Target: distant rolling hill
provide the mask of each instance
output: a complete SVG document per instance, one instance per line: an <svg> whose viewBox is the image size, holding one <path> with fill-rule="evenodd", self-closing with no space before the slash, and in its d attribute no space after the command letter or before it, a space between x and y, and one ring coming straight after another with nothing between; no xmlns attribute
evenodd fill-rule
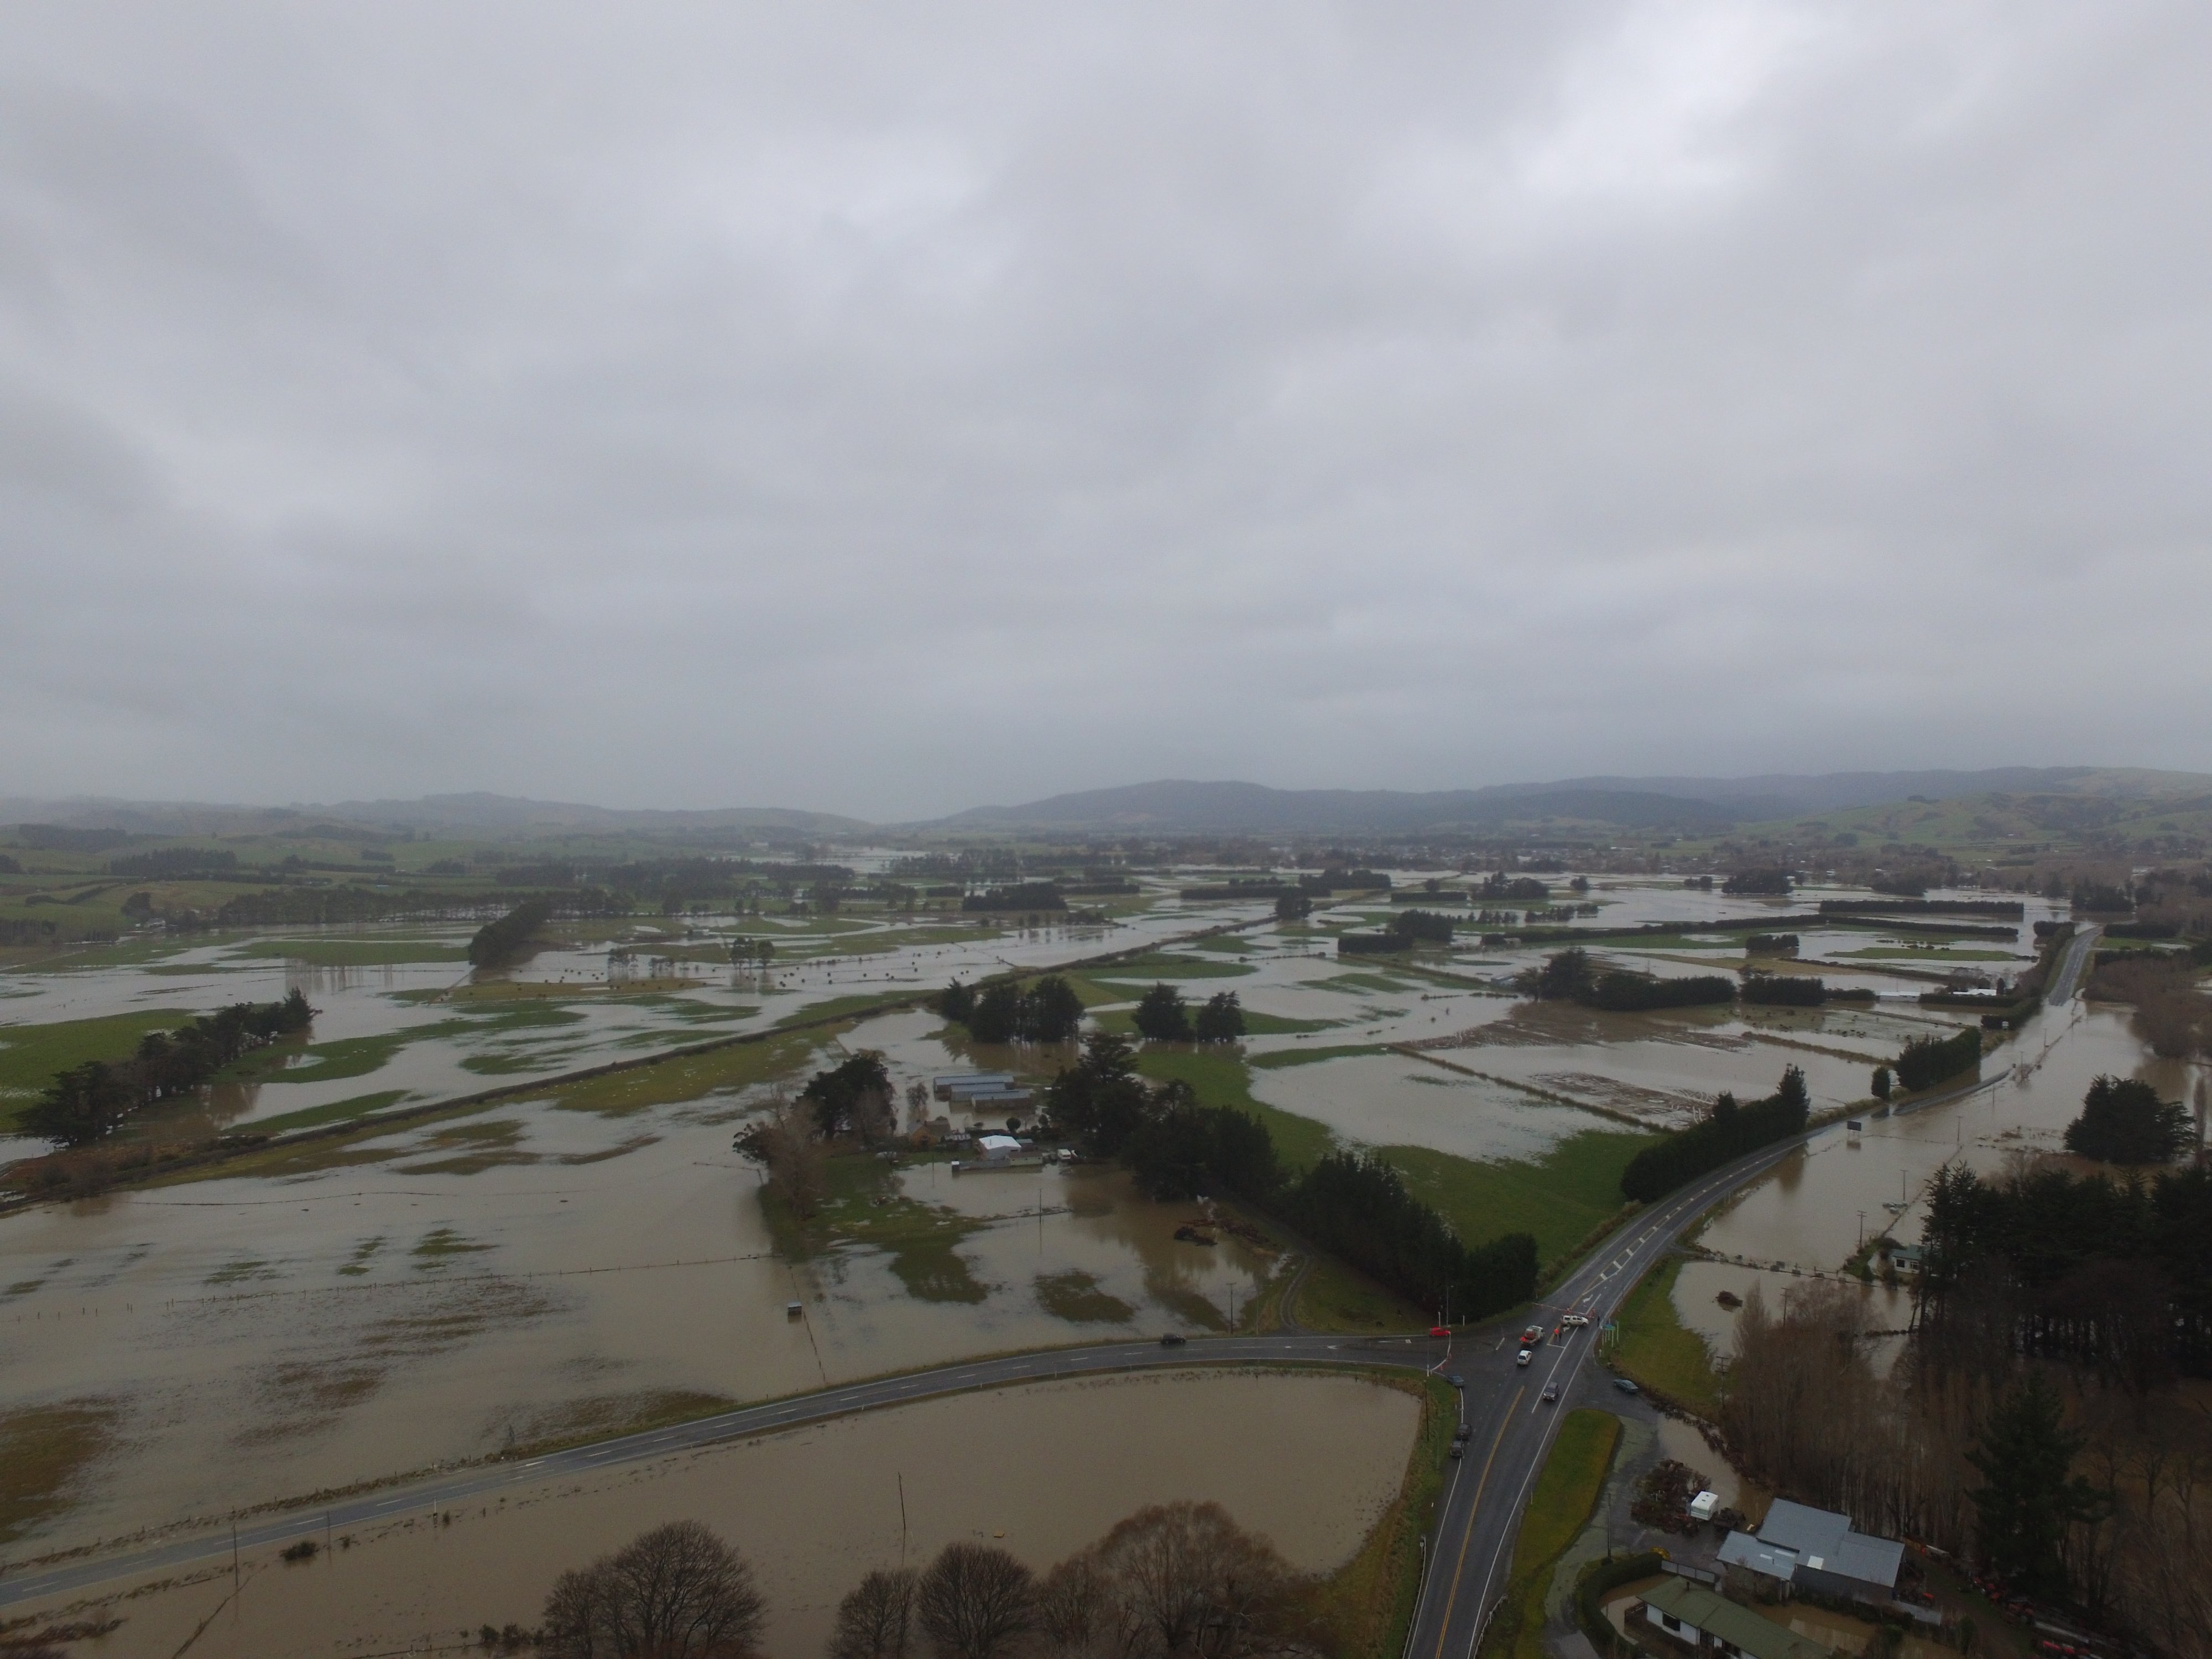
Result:
<svg viewBox="0 0 2212 1659"><path fill-rule="evenodd" d="M1984 839L2033 834L2131 830L2141 835L2201 832L2197 816L2212 810L2212 775L2073 767L1709 777L1595 777L1432 792L1278 789L1249 782L1170 780L1061 794L1016 805L981 807L903 830L988 834L1029 830L1115 834L1344 836L1612 828L1702 837L1770 825L1784 834L1810 817L1830 821L1814 827L1906 837ZM479 792L281 807L91 799L0 800L0 823L47 823L151 836L251 834L334 837L414 831L501 838L634 833L712 847L750 837L862 838L880 829L860 819L795 808L742 807L695 811L627 809L520 799Z"/></svg>
<svg viewBox="0 0 2212 1659"><path fill-rule="evenodd" d="M1733 827L1923 799L1931 802L1995 794L2058 796L2106 801L2179 799L2212 791L2212 777L2197 774L2076 767L1759 775L1740 778L1604 776L1438 792L1280 790L1250 783L1171 780L1057 795L1018 805L977 808L939 821L931 828L981 830L1028 828L1157 833L1353 834L1496 830L1555 822L1711 836Z"/></svg>
<svg viewBox="0 0 2212 1659"><path fill-rule="evenodd" d="M1170 781L1067 794L1012 807L977 809L940 822L935 828L1056 828L1172 833L1406 833L1522 823L1547 818L1699 833L1723 831L1741 815L1706 800L1680 798L1656 792L1570 787L1431 792L1280 790L1249 783Z"/></svg>

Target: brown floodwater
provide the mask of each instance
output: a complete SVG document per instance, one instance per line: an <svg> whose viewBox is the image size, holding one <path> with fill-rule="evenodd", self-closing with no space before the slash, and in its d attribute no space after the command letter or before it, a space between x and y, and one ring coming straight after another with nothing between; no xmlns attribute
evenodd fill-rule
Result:
<svg viewBox="0 0 2212 1659"><path fill-rule="evenodd" d="M1253 1095L1271 1106L1325 1123L1343 1139L1370 1146L1407 1145L1428 1147L1472 1159L1540 1159L1563 1139L1589 1130L1619 1130L1620 1124L1597 1114L1552 1103L1504 1085L1395 1054L1335 1059L1302 1066L1255 1070L1251 1085ZM1455 1051L1444 1058L1464 1065L1465 1052Z"/></svg>
<svg viewBox="0 0 2212 1659"><path fill-rule="evenodd" d="M907 1193L979 1224L955 1245L955 1298L930 1300L909 1291L890 1250L851 1243L794 1263L777 1257L759 1208L757 1176L728 1148L741 1101L721 1097L617 1119L524 1104L401 1130L302 1161L285 1176L207 1181L24 1212L0 1225L0 1412L95 1401L112 1425L108 1448L78 1474L64 1507L3 1547L15 1557L498 1452L507 1447L973 1356L1156 1330L1225 1328L1279 1267L1277 1254L1225 1234L1210 1248L1173 1237L1196 1207L1145 1202L1120 1172L1084 1168L951 1176L942 1164L907 1171Z"/></svg>
<svg viewBox="0 0 2212 1659"><path fill-rule="evenodd" d="M1834 1273L1856 1251L1863 1237L1883 1233L1914 1243L1921 1238L1926 1187L1936 1170L1954 1163L1990 1176L2057 1150L2092 1080L2100 1074L2144 1078L2167 1099L2193 1100L2204 1068L2152 1056L2135 1033L2127 1011L2078 1001L2046 1011L1982 1063L1988 1086L1957 1102L1890 1118L1863 1117L1856 1133L1840 1124L1826 1130L1705 1223L1696 1242L1727 1261L1686 1264L1676 1283L1674 1301L1680 1317L1724 1355L1732 1351L1735 1313L1717 1308L1712 1298L1723 1288L1744 1296L1753 1282L1761 1283L1771 1310L1796 1279L1789 1270ZM1909 1316L1909 1293L1877 1285L1867 1291L1875 1328L1901 1329ZM1893 1346L1876 1351L1878 1358L1893 1357Z"/></svg>
<svg viewBox="0 0 2212 1659"><path fill-rule="evenodd" d="M1296 1569L1326 1573L1349 1558L1398 1492L1419 1419L1413 1395L1348 1375L1194 1371L1030 1385L927 1401L559 1483L453 1511L450 1525L417 1517L354 1533L352 1547L291 1566L267 1549L246 1558L236 1594L228 1561L185 1582L135 1595L118 1584L103 1605L69 1617L122 1616L122 1628L88 1653L173 1654L209 1620L195 1651L238 1659L286 1659L304 1653L392 1653L470 1643L482 1624L535 1626L553 1578L672 1518L705 1521L752 1562L770 1610L764 1649L771 1659L812 1659L823 1650L837 1600L873 1567L925 1562L947 1542L995 1543L1040 1571L1085 1546L1142 1505L1188 1499L1219 1501L1243 1527L1267 1535ZM21 1606L14 1617L61 1609Z"/></svg>

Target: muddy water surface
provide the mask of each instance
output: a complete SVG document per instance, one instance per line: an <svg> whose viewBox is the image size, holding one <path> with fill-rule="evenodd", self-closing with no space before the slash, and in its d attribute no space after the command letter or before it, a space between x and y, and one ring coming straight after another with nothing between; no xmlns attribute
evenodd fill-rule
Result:
<svg viewBox="0 0 2212 1659"><path fill-rule="evenodd" d="M1344 1139L1370 1146L1407 1145L1428 1147L1473 1159L1538 1159L1567 1137L1588 1130L1616 1130L1620 1125L1595 1114L1557 1105L1486 1079L1468 1076L1399 1054L1343 1058L1303 1066L1255 1071L1251 1087L1255 1097L1273 1107L1325 1123Z"/></svg>
<svg viewBox="0 0 2212 1659"><path fill-rule="evenodd" d="M1414 1395L1350 1376L1206 1371L1036 1385L930 1401L532 1491L454 1512L450 1525L417 1519L356 1534L354 1545L306 1565L286 1566L269 1550L246 1560L244 1589L234 1598L228 1562L198 1582L114 1601L111 1615L126 1619L109 1649L150 1655L175 1653L212 1616L198 1649L240 1659L287 1659L303 1653L388 1653L470 1642L482 1623L535 1625L553 1578L664 1521L691 1517L708 1523L753 1562L771 1612L765 1650L774 1659L812 1659L823 1650L837 1599L874 1567L925 1561L951 1540L994 1542L1041 1571L1088 1543L1141 1505L1185 1499L1220 1501L1243 1526L1268 1535L1297 1569L1324 1573L1347 1559L1398 1491L1419 1419Z"/></svg>

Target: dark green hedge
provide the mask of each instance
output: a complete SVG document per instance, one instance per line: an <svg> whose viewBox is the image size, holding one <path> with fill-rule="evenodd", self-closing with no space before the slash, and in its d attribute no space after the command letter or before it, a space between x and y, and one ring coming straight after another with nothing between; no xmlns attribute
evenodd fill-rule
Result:
<svg viewBox="0 0 2212 1659"><path fill-rule="evenodd" d="M1778 1091L1764 1100L1739 1106L1729 1094L1722 1094L1708 1118L1637 1154L1623 1174L1620 1186L1626 1198L1649 1202L1697 1177L1776 1141L1804 1131L1809 1115L1809 1097L1801 1070L1794 1066L1785 1068Z"/></svg>
<svg viewBox="0 0 2212 1659"><path fill-rule="evenodd" d="M1909 1091L1923 1090L1971 1070L1978 1070L1982 1050L1980 1030L1968 1027L1946 1040L1931 1037L1912 1039L1905 1043L1893 1066L1899 1085Z"/></svg>

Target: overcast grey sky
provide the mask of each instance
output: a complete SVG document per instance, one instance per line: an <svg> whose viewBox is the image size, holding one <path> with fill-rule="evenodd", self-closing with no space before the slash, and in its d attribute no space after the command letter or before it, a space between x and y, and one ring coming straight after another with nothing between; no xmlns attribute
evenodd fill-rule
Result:
<svg viewBox="0 0 2212 1659"><path fill-rule="evenodd" d="M2187 3L1204 5L93 4L15 0L0 17L0 792L283 801L473 788L633 805L793 805L894 817L1167 775L1308 786L1441 787L1579 774L2080 763L2212 768L2212 10Z"/></svg>

